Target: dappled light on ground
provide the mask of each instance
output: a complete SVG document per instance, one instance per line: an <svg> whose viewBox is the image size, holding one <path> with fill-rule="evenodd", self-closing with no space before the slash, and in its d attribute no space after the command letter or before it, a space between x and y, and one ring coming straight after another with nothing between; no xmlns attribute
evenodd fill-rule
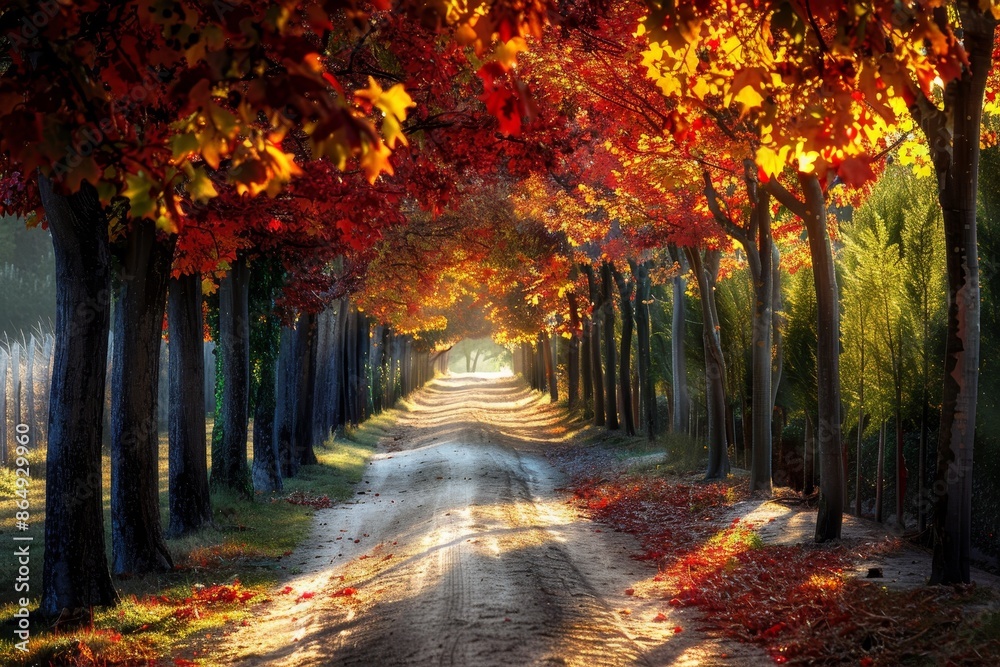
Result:
<svg viewBox="0 0 1000 667"><path fill-rule="evenodd" d="M459 375L439 379L407 401L373 459L352 503L317 513L314 537L288 560L302 569L273 600L259 622L238 632L222 647L227 665L536 665L625 665L684 664L748 664L741 646L696 631L688 610L680 609L668 619L653 609L657 601L637 598L634 588L658 575L655 564L636 561L637 543L588 520L563 488L568 480L541 455L570 441L584 426L567 421L566 412L512 378Z"/></svg>

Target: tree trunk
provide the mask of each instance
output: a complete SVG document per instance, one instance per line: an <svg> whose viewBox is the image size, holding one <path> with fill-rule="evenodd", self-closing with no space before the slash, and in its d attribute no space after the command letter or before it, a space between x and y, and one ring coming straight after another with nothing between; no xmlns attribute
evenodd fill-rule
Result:
<svg viewBox="0 0 1000 667"><path fill-rule="evenodd" d="M551 341L551 336L548 332L542 335L542 341L541 350L544 357L544 367L549 390L550 398L552 402L557 402L559 397L558 394L558 386L554 368L553 353Z"/></svg>
<svg viewBox="0 0 1000 667"><path fill-rule="evenodd" d="M651 368L651 331L649 305L651 298L651 284L649 274L650 262L630 262L636 282L636 291L635 316L637 332L637 353L639 385L643 424L648 440L654 440L656 433L657 407L654 384Z"/></svg>
<svg viewBox="0 0 1000 667"><path fill-rule="evenodd" d="M169 400L171 407L169 418L169 535L178 536L198 530L213 521L208 483L205 397L204 334L201 278L200 274L189 274L170 280L168 306L169 344L168 368L169 372Z"/></svg>
<svg viewBox="0 0 1000 667"><path fill-rule="evenodd" d="M299 466L294 447L296 406L295 406L297 375L295 364L295 330L284 325L281 330L276 375L276 399L274 423L274 438L277 449L280 477L289 478L297 474Z"/></svg>
<svg viewBox="0 0 1000 667"><path fill-rule="evenodd" d="M772 400L772 337L773 281L770 214L770 198L766 191L753 189L756 197L753 213L757 220L758 240L757 255L759 259L754 284L754 297L752 345L752 457L750 481L750 490L770 495L772 491L772 435L771 428L774 404Z"/></svg>
<svg viewBox="0 0 1000 667"><path fill-rule="evenodd" d="M381 412L391 406L391 402L388 393L388 388L391 382L390 374L391 340L391 329L387 326L382 326L380 340L380 356L379 360L380 374L380 385L378 394L380 398L376 411Z"/></svg>
<svg viewBox="0 0 1000 667"><path fill-rule="evenodd" d="M347 360L346 368L347 372L345 386L346 390L345 397L345 405L347 406L349 423L353 426L359 425L361 421L360 401L359 397L360 385L360 370L359 365L360 359L358 353L359 314L356 307L352 306L348 324L348 333L345 343L346 347L345 352Z"/></svg>
<svg viewBox="0 0 1000 667"><path fill-rule="evenodd" d="M903 439L901 399L901 390L897 387L897 403L894 420L896 447L896 526L900 529L905 529L904 516L904 504L908 473L906 466L903 449Z"/></svg>
<svg viewBox="0 0 1000 667"><path fill-rule="evenodd" d="M594 408L594 426L604 426L606 422L606 415L604 385L601 357L601 322L600 311L601 303L599 285L592 267L588 265L582 265L582 269L587 277L591 306L589 347L591 355L591 362Z"/></svg>
<svg viewBox="0 0 1000 667"><path fill-rule="evenodd" d="M591 341L592 337L591 328L591 319L588 315L582 318L582 340L579 348L580 354L580 372L582 383L582 400L586 410L593 410L594 390L592 360Z"/></svg>
<svg viewBox="0 0 1000 667"><path fill-rule="evenodd" d="M856 516L861 517L861 486L862 480L861 463L865 412L864 391L865 387L864 380L866 364L865 365L864 322L863 315L860 320L860 332L861 336L860 351L859 396L859 409L857 443L855 511Z"/></svg>
<svg viewBox="0 0 1000 667"><path fill-rule="evenodd" d="M568 388L567 398L569 410L575 408L579 398L580 374L580 332L581 328L576 293L568 293L567 298L569 308L571 335L568 346L567 357Z"/></svg>
<svg viewBox="0 0 1000 667"><path fill-rule="evenodd" d="M219 285L219 329L223 393L220 412L222 435L218 442L213 441L211 484L218 488L227 488L248 497L252 497L252 486L247 465L247 447L249 396L249 324L248 303L249 271L244 258L239 257Z"/></svg>
<svg viewBox="0 0 1000 667"><path fill-rule="evenodd" d="M947 251L948 309L941 420L939 433L936 480L933 491L935 504L932 526L934 545L931 584L970 583L972 478L980 354L980 296L976 210L983 101L992 61L996 22L988 13L962 3L959 8L963 40L971 64L961 78L947 85L944 113L934 109L932 103L914 105L921 125L927 135L937 172Z"/></svg>
<svg viewBox="0 0 1000 667"><path fill-rule="evenodd" d="M622 403L622 415L627 435L634 436L636 432L633 409L631 359L632 337L634 325L634 315L632 303L632 294L634 287L634 281L626 279L623 275L612 266L613 276L619 291L622 321L622 332L620 346L620 365L619 380Z"/></svg>
<svg viewBox="0 0 1000 667"><path fill-rule="evenodd" d="M706 251L706 259L704 263L698 249L686 248L689 261L698 281L703 321L703 341L705 357L706 400L708 411L708 422L709 458L706 479L724 479L730 471L726 439L727 435L726 416L727 397L725 383L726 374L725 361L719 336L717 312L714 306L714 282L718 272L719 250Z"/></svg>
<svg viewBox="0 0 1000 667"><path fill-rule="evenodd" d="M112 371L111 470L112 566L114 575L125 576L172 569L173 563L163 538L159 502L159 446L157 413L161 338L174 241L158 242L155 224L150 220L138 220L126 235L121 260L122 271L115 301L114 316L115 340Z"/></svg>
<svg viewBox="0 0 1000 667"><path fill-rule="evenodd" d="M856 450L856 467L855 471L856 483L856 487L854 507L854 512L857 517L861 517L861 495L862 473L861 460L863 437L863 424L864 420L863 403L859 407L859 419Z"/></svg>
<svg viewBox="0 0 1000 667"><path fill-rule="evenodd" d="M610 262L603 262L601 269L601 277L603 321L602 325L604 346L605 364L605 397L606 425L609 431L619 429L617 394L615 346L615 317L612 296L612 275Z"/></svg>
<svg viewBox="0 0 1000 667"><path fill-rule="evenodd" d="M334 429L345 424L344 396L346 391L344 368L346 367L345 351L351 306L349 299L343 297L339 303L335 341L335 348L333 352L334 366L331 370L331 375L333 384L331 402L335 408L331 421ZM399 377L400 387L399 393L393 393L392 404L401 396L402 371L400 358L396 364ZM399 353L403 341L394 338L394 346ZM398 355L402 358L402 352Z"/></svg>
<svg viewBox="0 0 1000 667"><path fill-rule="evenodd" d="M101 467L101 450L105 387L105 370L110 322L110 257L107 221L95 190L85 182L76 195L58 195L49 179L39 175L39 190L53 240L56 278L56 334L48 426L44 563L39 611L44 617L68 616L81 622L90 616L84 610L117 602L105 551Z"/></svg>
<svg viewBox="0 0 1000 667"><path fill-rule="evenodd" d="M803 447L803 494L808 497L814 492L815 474L815 429L811 415L807 409L805 416L805 425Z"/></svg>
<svg viewBox="0 0 1000 667"><path fill-rule="evenodd" d="M281 460L278 450L278 440L275 436L277 397L278 367L277 354L272 350L267 350L261 355L259 368L260 380L254 402L253 425L253 466L251 470L254 491L265 493L282 490L284 486L281 477ZM264 322L260 326L271 327L280 326L275 322ZM273 334L269 334L269 338L274 338Z"/></svg>
<svg viewBox="0 0 1000 667"><path fill-rule="evenodd" d="M818 427L820 474L820 496L815 538L817 543L840 538L844 500L841 425L841 401L839 364L840 342L840 321L839 300L834 259L828 230L824 195L818 178L813 174L800 174L802 189L805 194L805 214L803 218L807 231L814 276L818 317L816 362L817 371Z"/></svg>
<svg viewBox="0 0 1000 667"><path fill-rule="evenodd" d="M360 421L364 422L371 414L370 381L369 375L370 369L370 351L371 347L370 320L366 314L359 312L358 319L358 370L359 388L358 392ZM428 369L429 375L433 376L433 366L429 365Z"/></svg>
<svg viewBox="0 0 1000 667"><path fill-rule="evenodd" d="M885 439L886 423L884 420L880 422L880 427L878 439L878 452L876 482L876 486L875 521L881 523L883 520L883 502L884 480Z"/></svg>
<svg viewBox="0 0 1000 667"><path fill-rule="evenodd" d="M313 432L314 407L312 398L315 390L316 373L317 315L303 312L299 317L295 332L296 340L295 348L297 353L296 373L297 383L295 404L296 408L294 447L296 460L302 465L313 465L318 462L314 451Z"/></svg>
<svg viewBox="0 0 1000 667"><path fill-rule="evenodd" d="M685 345L686 331L685 292L683 274L686 270L683 254L674 250L679 271L672 279L671 359L672 364L673 415L672 430L676 433L689 432L690 413L689 415L690 401L688 392L687 379Z"/></svg>

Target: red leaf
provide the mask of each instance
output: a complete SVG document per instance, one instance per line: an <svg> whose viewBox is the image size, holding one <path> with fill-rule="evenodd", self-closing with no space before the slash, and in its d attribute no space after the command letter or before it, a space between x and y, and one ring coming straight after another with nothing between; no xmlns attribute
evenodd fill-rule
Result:
<svg viewBox="0 0 1000 667"><path fill-rule="evenodd" d="M357 593L357 589L350 587L346 587L332 593L332 597L348 597L353 596Z"/></svg>

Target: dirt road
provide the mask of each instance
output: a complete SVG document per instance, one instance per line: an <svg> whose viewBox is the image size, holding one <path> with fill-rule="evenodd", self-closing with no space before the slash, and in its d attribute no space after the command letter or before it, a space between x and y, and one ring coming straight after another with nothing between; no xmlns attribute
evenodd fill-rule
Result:
<svg viewBox="0 0 1000 667"><path fill-rule="evenodd" d="M559 412L510 377L457 376L437 380L416 395L374 457L354 502L316 513L314 535L291 559L303 572L268 604L259 620L228 637L219 661L233 665L332 665L386 667L396 665L463 665L489 667L501 665L658 665L767 664L767 658L746 647L699 633L695 611L667 608L662 600L637 598L625 592L656 574L655 567L628 558L639 549L630 537L608 531L580 516L561 487L566 481L540 454L541 448L559 446L571 437Z"/></svg>

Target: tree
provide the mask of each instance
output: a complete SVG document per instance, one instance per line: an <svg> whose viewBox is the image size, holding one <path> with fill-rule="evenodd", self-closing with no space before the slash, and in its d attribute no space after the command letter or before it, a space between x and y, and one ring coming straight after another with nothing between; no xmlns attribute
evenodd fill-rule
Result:
<svg viewBox="0 0 1000 667"><path fill-rule="evenodd" d="M206 422L204 388L205 384L203 344L204 333L201 277L199 273L171 278L168 290L169 360L169 403L172 407L169 428L169 520L168 535L177 536L196 531L212 521L207 468Z"/></svg>
<svg viewBox="0 0 1000 667"><path fill-rule="evenodd" d="M118 601L106 560L101 485L101 450L105 381L103 362L107 357L108 333L110 321L111 260L106 221L96 190L88 185L72 196L60 195L46 176L39 178L39 195L47 212L56 258L57 288L56 335L49 416L46 485L47 506L45 527L46 559L43 571L41 613L52 618L65 612L67 621L83 621L91 605L109 605Z"/></svg>
<svg viewBox="0 0 1000 667"><path fill-rule="evenodd" d="M635 313L632 301L635 288L635 274L626 276L619 271L614 266L609 265L619 292L622 324L622 331L620 341L620 373L619 371L622 413L626 434L633 437L636 433L636 428L633 417L631 376L632 335L633 336Z"/></svg>
<svg viewBox="0 0 1000 667"><path fill-rule="evenodd" d="M771 232L771 199L766 189L759 187L755 164L748 159L744 166L744 181L750 212L744 225L737 225L723 209L721 197L708 172L704 174L706 195L709 207L716 220L731 237L740 242L747 256L753 288L752 385L751 427L752 433L751 490L771 495L772 432L771 428L774 405L772 386L772 347L773 339L775 280L780 275L775 262L777 251Z"/></svg>
<svg viewBox="0 0 1000 667"><path fill-rule="evenodd" d="M835 460L840 440L838 382L835 340L823 331L836 324L835 281L826 238L814 238L826 233L822 201L823 188L831 172L850 185L871 179L870 157L880 154L877 138L900 122L905 133L909 114L926 136L938 181L948 251L949 317L938 461L935 521L935 561L931 580L937 583L969 582L972 463L979 360L978 265L975 216L983 102L992 66L1000 2L950 2L874 3L844 12L838 3L789 2L759 5L742 2L735 14L727 3L703 2L691 7L649 0L650 14L643 27L652 37L649 52L650 74L664 81L665 93L685 87L701 101L716 93L740 103L744 113L756 114L762 132L756 162L770 178L790 163L798 170L804 196L798 207L777 189L771 193L801 216L809 230L821 322L819 348L820 432L824 477L816 540L839 537L842 482ZM935 105L934 81L943 82L943 109ZM685 78L664 76L663 69L707 75ZM745 26L768 26L750 34ZM700 67L702 54L708 57L709 67ZM705 44L700 53L691 46Z"/></svg>
<svg viewBox="0 0 1000 667"><path fill-rule="evenodd" d="M727 442L726 419L727 392L726 383L726 363L720 340L718 312L715 303L715 284L718 277L720 253L717 249L705 250L704 255L697 249L686 248L688 259L697 282L703 321L703 342L705 353L706 401L708 409L708 424L709 458L706 479L723 479L730 473Z"/></svg>
<svg viewBox="0 0 1000 667"><path fill-rule="evenodd" d="M630 267L636 283L635 314L637 333L637 340L640 389L640 393L643 404L642 411L647 439L653 442L657 431L657 405L651 359L651 323L649 307L652 299L652 289L650 275L651 261L646 261L639 263L630 259Z"/></svg>
<svg viewBox="0 0 1000 667"><path fill-rule="evenodd" d="M174 244L157 242L155 225L150 219L133 224L121 243L120 254L121 272L116 289L111 398L111 462L112 472L111 497L113 573L120 576L142 574L156 570L170 570L174 564L164 542L160 520L158 475L159 443L156 408L158 399L160 349L167 291Z"/></svg>
<svg viewBox="0 0 1000 667"><path fill-rule="evenodd" d="M1000 4L957 2L958 22L952 23L945 8L934 11L934 18L956 42L955 33L960 30L967 60L958 72L948 75L944 93L944 110L938 109L925 93L910 89L916 100L909 108L927 138L936 173L944 222L948 292L948 311L941 423L939 434L933 522L934 554L931 583L970 583L972 475L980 358L979 353L980 298L976 218L981 127L985 92L993 62L997 18L1000 14Z"/></svg>

